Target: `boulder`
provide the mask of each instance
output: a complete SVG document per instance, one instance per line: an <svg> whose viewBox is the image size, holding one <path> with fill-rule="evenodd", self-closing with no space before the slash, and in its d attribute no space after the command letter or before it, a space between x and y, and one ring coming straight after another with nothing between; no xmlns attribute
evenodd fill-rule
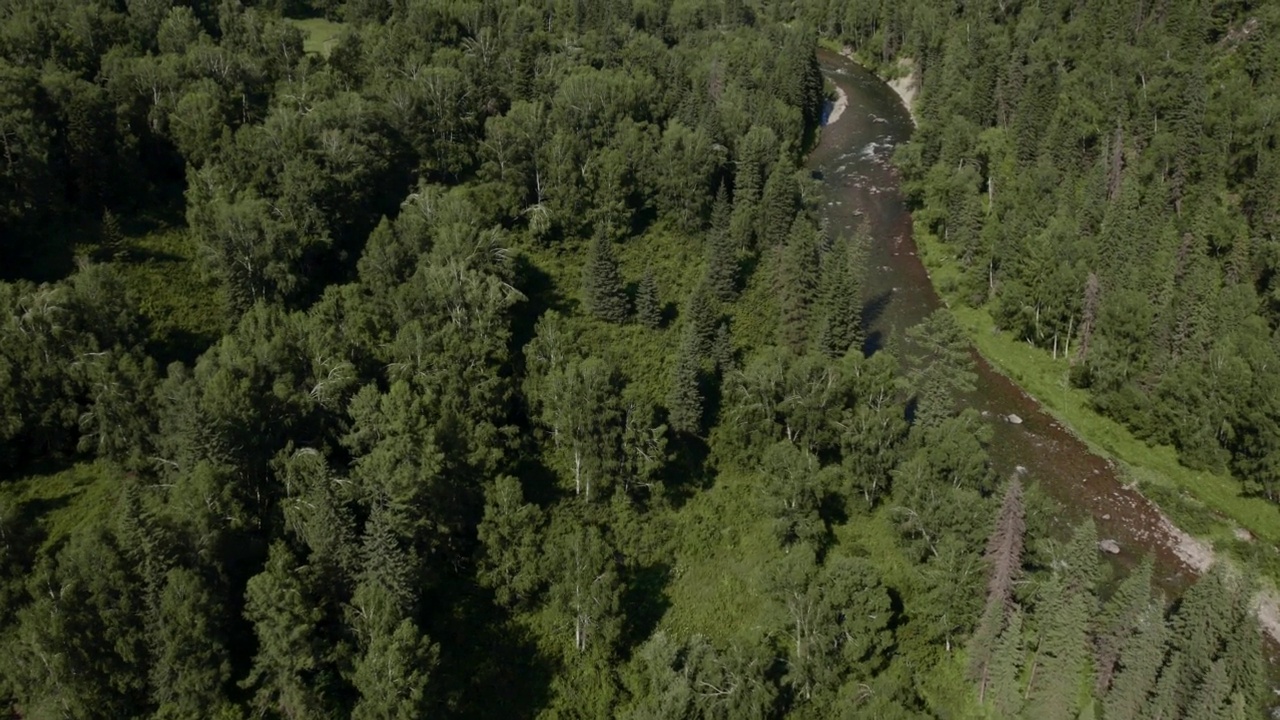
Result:
<svg viewBox="0 0 1280 720"><path fill-rule="evenodd" d="M1120 546L1114 539L1104 539L1099 542L1098 546L1101 551L1111 554L1120 554Z"/></svg>
<svg viewBox="0 0 1280 720"><path fill-rule="evenodd" d="M1015 414L1009 414L1007 417L1008 422L1012 424L1018 425L1023 423L1023 419L1019 416Z"/></svg>

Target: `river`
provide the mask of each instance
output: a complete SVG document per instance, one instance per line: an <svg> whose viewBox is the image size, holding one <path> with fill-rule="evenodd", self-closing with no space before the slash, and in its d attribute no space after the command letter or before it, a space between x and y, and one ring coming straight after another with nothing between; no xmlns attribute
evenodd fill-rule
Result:
<svg viewBox="0 0 1280 720"><path fill-rule="evenodd" d="M902 333L942 304L918 255L912 236L911 217L901 195L898 173L890 161L895 147L909 139L914 125L898 95L875 75L838 54L822 51L818 56L826 76L847 94L848 106L823 130L819 145L810 156L807 168L828 187L826 214L831 232L849 232L863 222L872 239L865 291L868 295L864 311L869 351L874 351L888 336ZM1100 538L1115 540L1121 552L1111 558L1122 568L1130 568L1147 554L1155 560L1157 585L1171 594L1178 594L1197 573L1202 560L1192 553L1194 541L1175 529L1152 502L1124 484L1113 463L1095 454L1008 378L975 353L978 389L964 401L985 415L995 434L990 449L996 472L1003 478L1023 467L1028 478L1064 507L1063 526L1093 517ZM1023 420L1019 425L1007 420L1012 415Z"/></svg>

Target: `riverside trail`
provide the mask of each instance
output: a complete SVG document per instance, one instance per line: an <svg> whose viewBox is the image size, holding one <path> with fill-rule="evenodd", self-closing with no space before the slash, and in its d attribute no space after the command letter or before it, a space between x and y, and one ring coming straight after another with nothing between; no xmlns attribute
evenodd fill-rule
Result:
<svg viewBox="0 0 1280 720"><path fill-rule="evenodd" d="M900 339L904 331L943 305L915 248L909 211L901 195L899 175L891 160L895 148L909 139L915 123L898 92L869 71L844 56L824 50L817 54L825 76L838 87L843 110L823 127L821 139L805 167L826 186L825 218L832 233L850 233L860 226L872 237L866 277L864 316L868 353L880 348L890 336L896 337L905 355L913 349ZM1019 471L1064 507L1067 516L1057 519L1064 527L1091 516L1097 526L1099 538L1113 540L1120 550L1110 559L1127 570L1145 556L1154 558L1157 586L1175 596L1216 560L1211 545L1177 528L1154 503L1123 481L1115 463L1100 456L1041 407L1039 403L972 350L977 368L977 390L964 399L967 405L979 411L994 430L990 451L996 473L1002 478ZM1261 625L1273 641L1268 649L1274 670L1280 634L1280 616L1274 596L1259 595L1258 612Z"/></svg>

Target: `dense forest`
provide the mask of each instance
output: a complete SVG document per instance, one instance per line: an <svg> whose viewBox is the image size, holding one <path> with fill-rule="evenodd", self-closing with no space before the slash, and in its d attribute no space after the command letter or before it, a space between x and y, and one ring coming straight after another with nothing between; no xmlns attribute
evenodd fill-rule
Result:
<svg viewBox="0 0 1280 720"><path fill-rule="evenodd" d="M975 378L962 328L943 310L867 355L861 294L869 236L831 232L822 218L823 186L803 168L828 96L814 51L823 36L886 60L909 54L925 71L919 137L900 156L920 223L967 253L975 302L991 302L1035 342L1079 353L1079 376L1108 411L1178 442L1190 462L1226 464L1264 493L1277 486L1275 298L1268 107L1241 88L1270 81L1267 16L1245 4L1122 8L1118 3L782 3L699 0L276 0L0 0L0 714L15 718L491 718L1258 718L1269 697L1249 578L1219 568L1176 599L1159 592L1149 562L1127 573L1100 560L1093 524L1055 533L1058 508L1021 475L997 477L989 461L990 426L958 400ZM1179 99L1198 81L1200 105Z"/></svg>
<svg viewBox="0 0 1280 720"><path fill-rule="evenodd" d="M805 2L808 20L879 61L910 55L921 73L920 131L899 158L916 210L917 229L938 235L965 267L961 288L970 303L988 305L1003 330L1073 362L1072 382L1089 390L1095 406L1148 441L1175 446L1184 465L1233 473L1250 492L1280 502L1280 128L1275 121L1280 110L1280 6L1269 2L1140 0L1013 2L967 2L950 9L933 2Z"/></svg>

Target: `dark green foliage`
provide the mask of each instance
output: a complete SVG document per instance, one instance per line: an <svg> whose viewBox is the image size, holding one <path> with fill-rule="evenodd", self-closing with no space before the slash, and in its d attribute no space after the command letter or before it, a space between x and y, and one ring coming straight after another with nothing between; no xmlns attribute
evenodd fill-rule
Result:
<svg viewBox="0 0 1280 720"><path fill-rule="evenodd" d="M713 352L719 317L711 286L706 282L701 282L689 297L682 312L685 323L685 341L690 344L689 350L698 361L709 356Z"/></svg>
<svg viewBox="0 0 1280 720"><path fill-rule="evenodd" d="M635 303L637 320L647 328L656 329L660 327L662 320L662 306L656 278L651 268L647 268L637 288Z"/></svg>
<svg viewBox="0 0 1280 720"><path fill-rule="evenodd" d="M912 374L917 400L917 423L926 427L939 424L953 414L960 394L973 391L975 378L971 353L963 331L953 316L945 310L935 310L924 322L908 331L907 340L917 346Z"/></svg>
<svg viewBox="0 0 1280 720"><path fill-rule="evenodd" d="M699 340L692 328L684 334L670 384L670 390L667 396L668 422L673 429L682 432L696 434L701 431L704 399L700 384L700 374L701 360L698 352Z"/></svg>
<svg viewBox="0 0 1280 720"><path fill-rule="evenodd" d="M813 307L817 299L819 284L818 261L818 231L804 215L797 215L791 224L786 244L781 250L778 262L779 312L779 344L787 346L798 352L802 351L809 339Z"/></svg>
<svg viewBox="0 0 1280 720"><path fill-rule="evenodd" d="M1102 698L1107 719L1126 720L1140 718L1153 701L1165 656L1169 630L1163 615L1163 609L1159 603L1149 602L1131 629L1132 633L1117 656L1120 666L1114 673L1109 689ZM1102 665L1100 674L1109 669ZM1171 677L1174 671L1166 669ZM1162 685L1169 684L1161 678Z"/></svg>
<svg viewBox="0 0 1280 720"><path fill-rule="evenodd" d="M1188 467L1231 471L1246 491L1275 499L1280 426L1271 397L1276 397L1277 254L1251 240L1276 236L1276 129L1255 120L1280 96L1280 76L1258 63L1275 57L1274 38L1260 30L1280 20L1275 8L1257 3L1188 4L1166 10L1127 0L1107 5L1084 3L1059 11L1033 4L957 5L941 8L915 2L891 9L881 2L849 13L858 20L816 19L825 3L806 3L806 18L833 32L867 58L911 57L921 75L918 131L899 157L917 229L938 237L961 270L957 284L968 301L988 307L1001 330L1072 363L1074 383L1086 388L1096 408L1154 444L1171 444ZM1253 346L1227 374L1219 359Z"/></svg>
<svg viewBox="0 0 1280 720"><path fill-rule="evenodd" d="M863 342L861 277L864 271L865 249L863 241L842 236L822 255L819 294L819 327L816 338L817 344L823 353L831 357L839 357L850 351L860 351Z"/></svg>
<svg viewBox="0 0 1280 720"><path fill-rule="evenodd" d="M814 31L844 34L868 59L910 55L926 75L920 132L903 168L919 225L955 246L974 299L990 298L1001 325L1046 348L1058 340L1101 407L1178 446L1189 462L1237 470L1261 493L1277 488L1274 206L1277 172L1266 118L1238 97L1273 84L1265 7L1256 33L1236 33L1243 9L1037 8L1027 4L587 2L396 3L330 0L199 3L0 0L0 628L0 716L92 718L705 717L709 718L932 717L1003 713L1052 717L1097 692L1109 718L1165 707L1167 716L1253 713L1266 696L1246 584L1213 575L1167 618L1136 578L1099 608L1088 530L1064 551L1040 537L1024 569L1013 499L997 519L987 425L956 400L972 385L968 351L947 315L932 316L907 344L911 376L886 351L862 358L861 289L868 238L826 237L815 183L800 170L824 102ZM1080 47L1135 47L1097 82ZM678 332L662 333L664 292L682 300ZM964 656L983 661L983 690L963 678ZM1147 86L1136 108L1125 102L1136 78ZM1166 48L1130 22L1174 36ZM638 279L631 326L627 279Z"/></svg>
<svg viewBox="0 0 1280 720"><path fill-rule="evenodd" d="M984 700L989 699L992 707L1003 717L1017 717L1024 703L1022 675L1021 673L1026 655L1025 642L1023 634L1023 617L1020 609L1015 608L1008 618L1005 626L998 636L990 662L985 670L986 676L985 684L990 687L989 693L985 694Z"/></svg>
<svg viewBox="0 0 1280 720"><path fill-rule="evenodd" d="M723 301L732 301L738 292L738 259L732 236L731 215L732 211L723 184L719 191L712 209L711 227L708 234L707 249L707 280L717 297Z"/></svg>
<svg viewBox="0 0 1280 720"><path fill-rule="evenodd" d="M591 313L597 317L608 322L619 323L625 322L629 315L628 301L623 280L612 244L604 235L598 233L592 241L591 247L583 273L583 287L587 306Z"/></svg>
<svg viewBox="0 0 1280 720"><path fill-rule="evenodd" d="M1094 593L1097 571L1097 534L1092 522L1088 521L1074 532L1058 561L1060 566L1044 586L1040 605L1036 612L1039 625L1034 667L1035 677L1030 686L1028 712L1042 718L1074 718L1079 706L1079 682L1087 661L1087 629L1096 604Z"/></svg>

